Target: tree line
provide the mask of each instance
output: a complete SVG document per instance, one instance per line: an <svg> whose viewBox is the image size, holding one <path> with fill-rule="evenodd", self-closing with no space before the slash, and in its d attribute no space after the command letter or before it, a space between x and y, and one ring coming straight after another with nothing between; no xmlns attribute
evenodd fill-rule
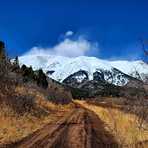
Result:
<svg viewBox="0 0 148 148"><path fill-rule="evenodd" d="M47 78L45 74L42 69L41 69L34 71L31 66L29 67L28 67L25 65L20 66L19 61L19 59L17 55L16 57L13 61L12 63L11 61L8 57L6 53L5 43L1 41L0 42L0 78L2 78L7 75L7 74L9 71L19 73L23 76L23 80L24 82L35 81L39 87L45 88L45 90L48 86L48 83Z"/></svg>

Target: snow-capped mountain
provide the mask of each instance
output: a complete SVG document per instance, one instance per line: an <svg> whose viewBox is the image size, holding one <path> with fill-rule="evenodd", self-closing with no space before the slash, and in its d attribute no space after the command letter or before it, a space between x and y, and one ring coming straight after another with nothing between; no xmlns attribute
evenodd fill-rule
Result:
<svg viewBox="0 0 148 148"><path fill-rule="evenodd" d="M137 78L141 80L144 80L148 75L148 65L142 61L113 61L103 60L93 57L89 57L83 56L72 58L60 56L58 56L39 54L41 55L27 55L19 57L20 64L24 64L28 66L32 66L34 70L41 68L48 74L48 76L60 82L62 82L68 77L80 71L84 71L86 72L88 76L88 80L93 80L95 72L97 72L102 75L103 75L104 80L110 83L121 86L127 84L132 77ZM81 79L85 78L84 74L80 75L79 73L76 77L78 81L81 81Z"/></svg>

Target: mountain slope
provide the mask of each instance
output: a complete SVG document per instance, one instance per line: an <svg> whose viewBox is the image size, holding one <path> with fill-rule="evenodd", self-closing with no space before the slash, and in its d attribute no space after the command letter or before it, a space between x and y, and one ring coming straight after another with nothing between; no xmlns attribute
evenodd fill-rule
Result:
<svg viewBox="0 0 148 148"><path fill-rule="evenodd" d="M144 80L145 78L148 74L148 65L142 61L138 60L140 61L113 61L109 63L114 67L115 67L120 70L127 74L137 78L140 79Z"/></svg>
<svg viewBox="0 0 148 148"><path fill-rule="evenodd" d="M31 66L34 68L32 69L37 69L42 68L48 75L50 77L60 82L63 82L66 78L75 73L81 70L87 72L89 80L93 80L93 76L95 72L100 72L98 73L103 74L105 81L106 81L113 84L121 86L125 85L131 80L129 79L134 79L131 77L137 78L141 80L145 80L145 79L148 74L148 65L141 61L111 61L103 60L93 57L87 57L83 56L74 58L71 58L59 56L43 55L45 54L41 55L26 55L19 58L21 64L26 64L27 66Z"/></svg>

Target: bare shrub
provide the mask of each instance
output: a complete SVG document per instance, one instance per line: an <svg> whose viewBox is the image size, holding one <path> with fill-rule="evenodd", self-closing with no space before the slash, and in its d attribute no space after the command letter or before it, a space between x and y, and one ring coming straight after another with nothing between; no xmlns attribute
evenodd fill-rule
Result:
<svg viewBox="0 0 148 148"><path fill-rule="evenodd" d="M8 101L11 103L9 104L14 110L15 111L19 114L23 114L24 113L29 112L33 109L35 108L35 101L33 96L30 96L26 95L28 96L18 95L14 95L10 98L12 99Z"/></svg>

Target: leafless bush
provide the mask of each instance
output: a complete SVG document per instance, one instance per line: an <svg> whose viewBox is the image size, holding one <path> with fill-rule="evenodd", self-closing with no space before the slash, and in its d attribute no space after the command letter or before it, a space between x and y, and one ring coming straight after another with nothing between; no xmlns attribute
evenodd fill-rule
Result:
<svg viewBox="0 0 148 148"><path fill-rule="evenodd" d="M11 100L9 100L10 104L10 105L14 110L15 111L19 114L23 114L24 113L29 112L33 109L35 108L35 101L33 96L30 96L26 95L28 96L19 95L15 95L11 97Z"/></svg>
<svg viewBox="0 0 148 148"><path fill-rule="evenodd" d="M144 126L144 123L147 122L148 122L148 107L147 109L148 105L148 101L147 100L143 98L139 98L136 102L135 105L132 106L135 107L135 114L137 115L137 119L138 127L141 131L141 129L148 130L147 127Z"/></svg>

